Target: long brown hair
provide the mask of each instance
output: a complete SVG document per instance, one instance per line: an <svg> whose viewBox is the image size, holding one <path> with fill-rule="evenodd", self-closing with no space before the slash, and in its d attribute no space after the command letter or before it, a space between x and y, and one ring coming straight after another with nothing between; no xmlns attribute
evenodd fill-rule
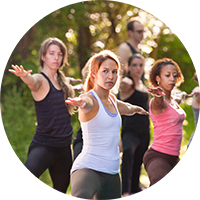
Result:
<svg viewBox="0 0 200 200"><path fill-rule="evenodd" d="M89 71L85 84L85 91L87 92L92 89L93 89L95 81L93 74L97 74L98 71L101 65L105 60L110 59L111 59L116 62L118 70L119 68L120 70L120 64L119 60L115 54L112 51L108 50L104 50L99 53L94 55L91 59L90 65L89 67Z"/></svg>
<svg viewBox="0 0 200 200"><path fill-rule="evenodd" d="M68 98L69 97L74 97L74 91L72 87L68 82L64 74L61 70L67 63L68 65L67 58L68 58L67 53L67 49L65 45L62 41L57 38L47 38L41 45L41 47L39 53L40 64L43 69L44 61L42 60L42 56L45 56L50 45L54 44L60 47L60 49L63 55L63 58L60 66L58 70L57 71L57 76L58 82L64 94L64 100ZM71 115L72 114L74 113L74 106L70 105L71 104L66 104L67 109L68 107L68 111Z"/></svg>

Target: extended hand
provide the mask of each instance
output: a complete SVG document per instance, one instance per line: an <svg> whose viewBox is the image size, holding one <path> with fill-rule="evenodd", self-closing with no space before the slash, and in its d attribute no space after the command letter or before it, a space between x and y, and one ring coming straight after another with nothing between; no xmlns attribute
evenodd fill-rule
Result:
<svg viewBox="0 0 200 200"><path fill-rule="evenodd" d="M132 86L133 85L133 81L129 78L128 77L125 77L121 80L121 84L129 85Z"/></svg>
<svg viewBox="0 0 200 200"><path fill-rule="evenodd" d="M86 103L79 97L71 98L69 97L66 101L65 99L65 103L70 104L77 107L81 107L83 109L85 107Z"/></svg>
<svg viewBox="0 0 200 200"><path fill-rule="evenodd" d="M12 65L12 68L15 70L9 69L9 73L10 72L14 74L19 77L25 77L33 71L31 70L27 70L29 71L24 70L23 66L21 64L20 67L17 65Z"/></svg>
<svg viewBox="0 0 200 200"><path fill-rule="evenodd" d="M200 87L196 87L192 92L192 93L187 95L187 97L191 97L195 95L200 95Z"/></svg>
<svg viewBox="0 0 200 200"><path fill-rule="evenodd" d="M75 91L79 93L80 93L84 92L83 85L84 84L80 84L78 85L72 86L74 90Z"/></svg>
<svg viewBox="0 0 200 200"><path fill-rule="evenodd" d="M153 94L159 96L165 96L165 94L162 89L163 88L157 87L155 88L149 88L148 91Z"/></svg>
<svg viewBox="0 0 200 200"><path fill-rule="evenodd" d="M138 114L143 115L148 115L150 113L148 112L142 108L140 106L137 112Z"/></svg>
<svg viewBox="0 0 200 200"><path fill-rule="evenodd" d="M69 82L71 84L81 83L83 81L80 79L76 79L72 77L66 77L66 78Z"/></svg>

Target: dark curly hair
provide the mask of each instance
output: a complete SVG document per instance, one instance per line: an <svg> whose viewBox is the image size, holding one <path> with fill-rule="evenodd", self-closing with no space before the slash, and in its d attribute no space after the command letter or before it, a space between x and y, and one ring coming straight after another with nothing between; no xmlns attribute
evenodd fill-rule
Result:
<svg viewBox="0 0 200 200"><path fill-rule="evenodd" d="M156 76L160 76L160 73L163 67L170 64L171 65L172 65L176 68L177 72L177 77L176 86L180 86L184 81L184 77L180 69L180 68L176 62L171 59L167 58L162 58L164 59L160 59L155 62L152 67L149 73L149 82L153 85L151 86L157 87L158 85L157 81L156 80Z"/></svg>

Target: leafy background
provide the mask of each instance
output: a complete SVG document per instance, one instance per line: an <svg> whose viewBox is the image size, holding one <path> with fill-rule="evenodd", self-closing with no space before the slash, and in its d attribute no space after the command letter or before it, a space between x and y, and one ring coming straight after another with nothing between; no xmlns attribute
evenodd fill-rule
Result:
<svg viewBox="0 0 200 200"><path fill-rule="evenodd" d="M148 71L155 60L164 57L169 57L176 61L179 65L185 78L185 82L181 85L180 89L190 93L197 84L193 79L193 75L195 71L192 61L187 51L182 43L176 35L161 21L149 13L139 8L127 4L111 1L98 1L87 1L70 5L59 9L51 13L42 19L28 30L16 46L11 55L6 66L2 82L1 93L1 108L3 124L9 141L20 160L24 163L27 157L27 151L35 130L36 119L33 101L30 91L26 85L18 78L8 72L11 64L22 64L27 70L32 69L34 73L38 73L40 69L39 64L38 53L41 42L48 37L57 37L64 41L68 49L69 61L69 66L64 67L64 72L67 76L71 76L77 78L81 78L81 71L90 56L103 49L109 49L116 52L117 47L120 43L125 41L128 37L126 29L126 24L129 19L134 16L139 16L145 26L145 36L140 46L140 48L146 59L146 64L145 69L148 76ZM191 100L181 105L188 115L184 123L184 131L181 157L185 152L188 141L195 128L193 114L191 106ZM72 123L75 136L80 126L76 115L72 115ZM51 181L47 172L39 178L47 184L51 186ZM144 168L142 172L142 177L147 177ZM153 130L151 125L151 139L153 135Z"/></svg>

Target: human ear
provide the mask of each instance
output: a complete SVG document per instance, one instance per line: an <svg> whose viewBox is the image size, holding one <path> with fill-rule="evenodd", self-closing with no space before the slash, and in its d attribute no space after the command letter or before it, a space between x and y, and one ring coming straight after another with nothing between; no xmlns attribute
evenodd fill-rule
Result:
<svg viewBox="0 0 200 200"><path fill-rule="evenodd" d="M160 77L157 75L156 77L156 81L159 86L160 81Z"/></svg>
<svg viewBox="0 0 200 200"><path fill-rule="evenodd" d="M91 73L91 74L94 79L96 76L94 72Z"/></svg>
<svg viewBox="0 0 200 200"><path fill-rule="evenodd" d="M43 55L41 55L41 60L44 61L45 61L45 56Z"/></svg>
<svg viewBox="0 0 200 200"><path fill-rule="evenodd" d="M128 34L131 38L133 31L131 30L129 30L128 33Z"/></svg>

